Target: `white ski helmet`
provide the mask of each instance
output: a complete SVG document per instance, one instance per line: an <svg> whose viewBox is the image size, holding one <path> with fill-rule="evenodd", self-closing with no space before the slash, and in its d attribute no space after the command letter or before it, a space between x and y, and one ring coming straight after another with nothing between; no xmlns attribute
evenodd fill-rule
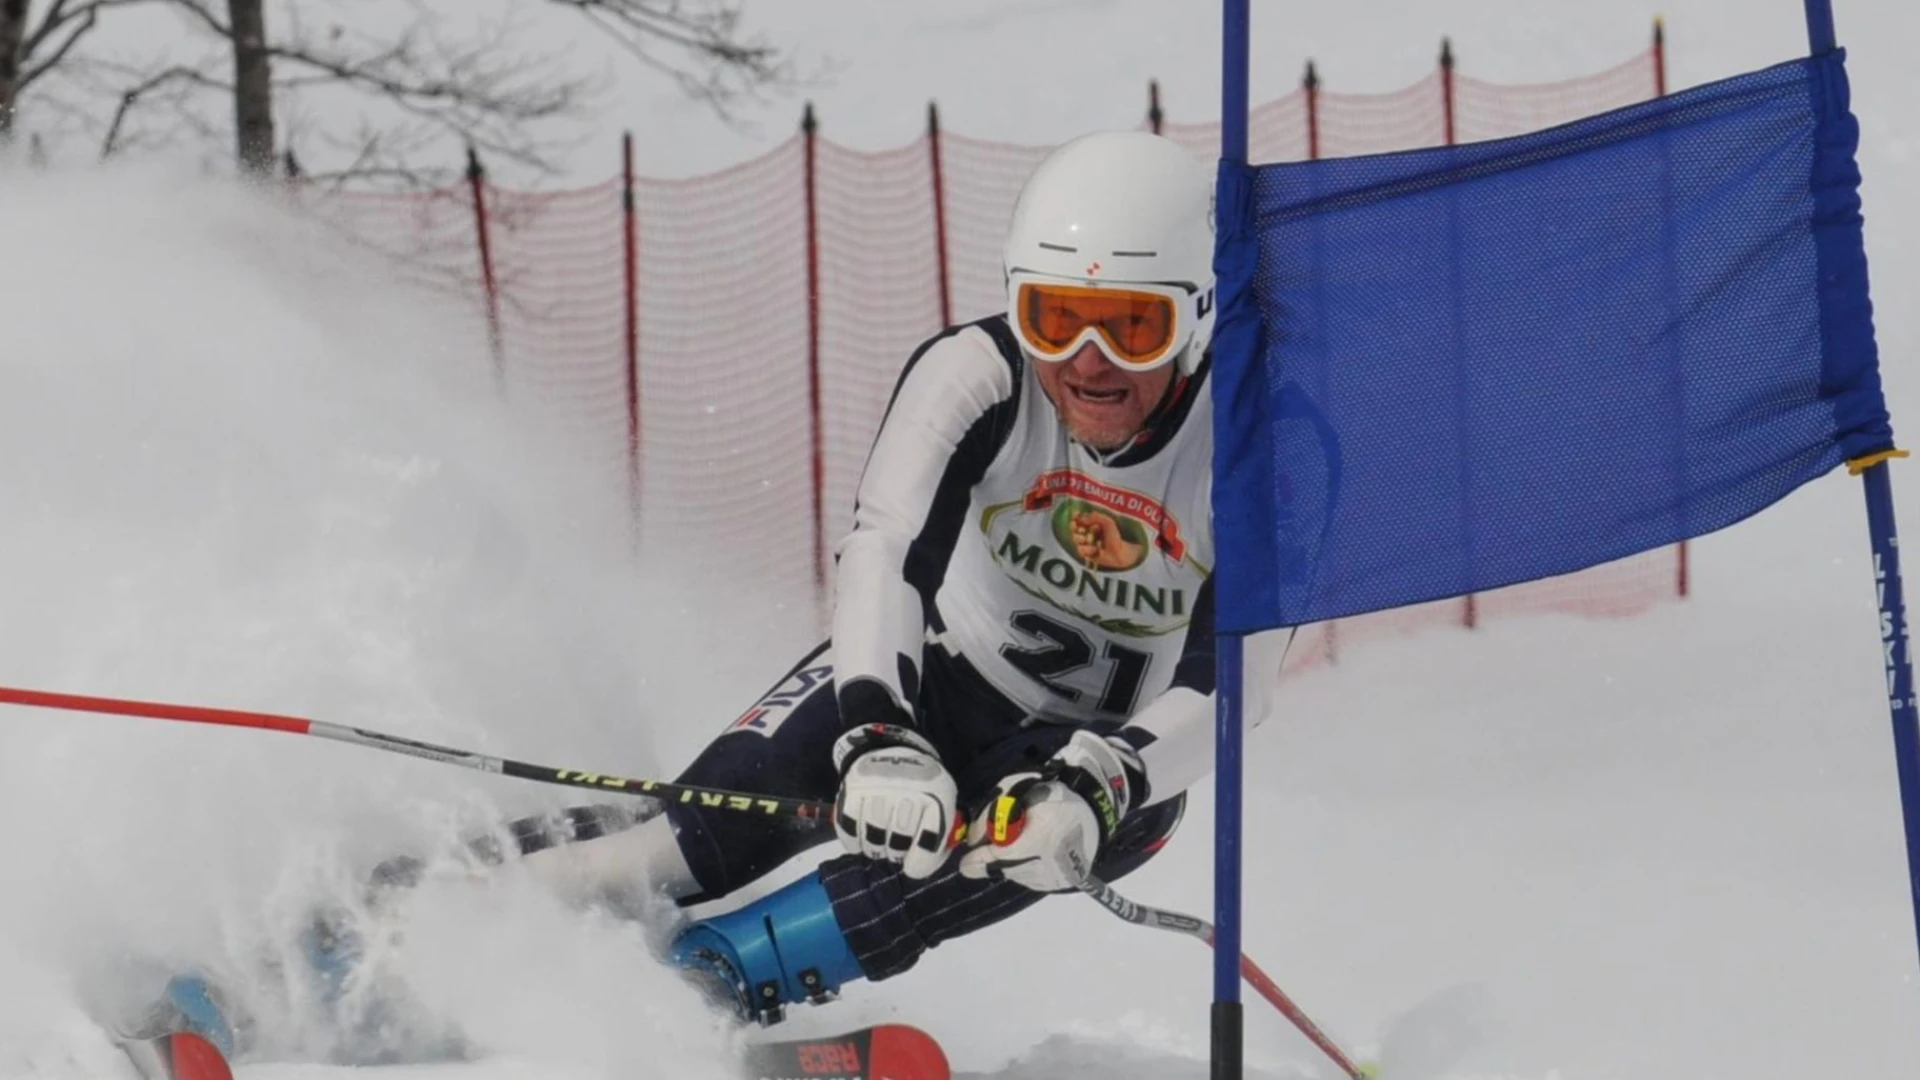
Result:
<svg viewBox="0 0 1920 1080"><path fill-rule="evenodd" d="M1176 358L1183 373L1195 370L1210 340L1214 311L1213 176L1197 158L1173 141L1144 131L1096 132L1068 142L1051 153L1033 172L1017 200L1003 255L1010 323L1029 355L1041 360L1065 360L1089 340L1124 370L1150 370Z"/></svg>

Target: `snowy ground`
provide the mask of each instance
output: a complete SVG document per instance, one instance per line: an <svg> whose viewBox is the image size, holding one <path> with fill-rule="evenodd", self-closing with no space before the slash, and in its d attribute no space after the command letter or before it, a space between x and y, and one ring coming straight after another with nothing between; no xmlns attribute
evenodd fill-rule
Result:
<svg viewBox="0 0 1920 1080"><path fill-rule="evenodd" d="M520 757L642 775L672 771L806 642L807 598L741 597L654 565L632 573L606 495L569 482L563 456L496 408L464 312L399 291L278 212L174 174L0 176L0 247L0 317L0 683L302 713ZM1284 690L1281 717L1252 737L1247 949L1329 1029L1365 1049L1433 1020L1468 1042L1446 1075L1560 1080L1911 1075L1920 1067L1920 996L1857 486L1830 476L1753 521L1696 546L1696 598L1623 623L1539 618L1370 646ZM126 1074L91 1019L171 963L238 963L285 944L307 898L348 893L370 862L563 797L455 770L284 736L0 709L0 818L10 822L0 899L0 1077L93 1078ZM623 924L579 916L511 873L482 886L428 890L410 903L406 941L383 958L429 1006L479 1039L485 1062L405 1073L451 1080L721 1076L721 1036ZM1129 927L1066 897L931 955L914 973L797 1018L796 1029L900 1018L935 1029L963 1072L1017 1078L1203 1075L1208 954L1191 941ZM1179 61L1210 98L1212 17L1176 21L1148 2L947 4L936 14L837 0L806 28L840 27L845 141L877 147L911 136L859 101L941 96L956 128L1038 141L1107 122L1104 99L1063 90L1045 110L1020 109L1045 84L1133 85ZM1257 4L1277 91L1310 51L1355 88L1396 86L1422 73L1438 33L1451 30L1488 75L1536 78L1601 67L1639 46L1647 12L1626 4L1357 1L1342 5ZM1865 130L1869 237L1895 423L1914 414L1911 216L1919 14L1904 4L1838 0ZM1789 55L1802 45L1793 0L1670 2L1682 86ZM1179 840L1124 888L1147 902L1206 911L1210 786ZM1255 1003L1247 1016L1250 1060L1281 1076L1317 1067L1306 1044ZM334 1080L337 1070L288 1063L243 1068L242 1080ZM751 152L743 143L688 135L684 163ZM290 1008L265 1018L289 1044L324 1038ZM1907 534L1920 536L1920 486L1902 469ZM1004 73L974 71L989 43L1006 48ZM878 46L844 40L853 20L871 23ZM771 33L799 15L761 4ZM937 49L936 30L974 50Z"/></svg>

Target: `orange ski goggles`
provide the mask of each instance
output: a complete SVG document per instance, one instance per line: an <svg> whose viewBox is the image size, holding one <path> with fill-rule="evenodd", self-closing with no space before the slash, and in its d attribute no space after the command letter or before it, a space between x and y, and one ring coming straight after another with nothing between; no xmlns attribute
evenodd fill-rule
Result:
<svg viewBox="0 0 1920 1080"><path fill-rule="evenodd" d="M1011 310L1016 331L1026 349L1040 360L1061 361L1071 357L1086 341L1093 341L1114 364L1131 371L1153 370L1171 360L1191 336L1192 293L1178 287L1147 284L1093 286L1015 274L1009 279Z"/></svg>

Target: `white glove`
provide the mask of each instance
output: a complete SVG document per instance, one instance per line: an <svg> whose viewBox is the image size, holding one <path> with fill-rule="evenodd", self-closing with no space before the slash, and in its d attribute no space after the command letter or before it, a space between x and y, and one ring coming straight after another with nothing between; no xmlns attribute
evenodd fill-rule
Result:
<svg viewBox="0 0 1920 1080"><path fill-rule="evenodd" d="M952 845L957 808L957 787L932 745L918 733L898 725L868 724L845 732L833 745L834 766L841 772L841 785L834 809L834 825L844 848L852 854L901 864L906 877L927 879L945 863Z"/></svg>
<svg viewBox="0 0 1920 1080"><path fill-rule="evenodd" d="M1134 786L1144 787L1143 775L1138 756L1128 745L1081 729L1039 772L1016 773L1003 779L968 834L971 849L963 856L959 868L964 877L1006 879L1041 893L1075 890L1089 875L1095 859L1131 807Z"/></svg>

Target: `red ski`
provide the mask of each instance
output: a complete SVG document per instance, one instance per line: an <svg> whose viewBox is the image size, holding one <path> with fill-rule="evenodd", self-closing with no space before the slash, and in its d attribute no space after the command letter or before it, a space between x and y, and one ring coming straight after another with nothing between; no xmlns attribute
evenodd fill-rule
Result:
<svg viewBox="0 0 1920 1080"><path fill-rule="evenodd" d="M758 1043L746 1047L741 1074L745 1080L952 1080L948 1061L938 1042L929 1034L908 1025L884 1024L836 1035Z"/></svg>
<svg viewBox="0 0 1920 1080"><path fill-rule="evenodd" d="M221 1052L211 1043L197 1035L185 1032L175 1032L148 1038L123 1040L119 1044L145 1080L233 1080L231 1069Z"/></svg>

